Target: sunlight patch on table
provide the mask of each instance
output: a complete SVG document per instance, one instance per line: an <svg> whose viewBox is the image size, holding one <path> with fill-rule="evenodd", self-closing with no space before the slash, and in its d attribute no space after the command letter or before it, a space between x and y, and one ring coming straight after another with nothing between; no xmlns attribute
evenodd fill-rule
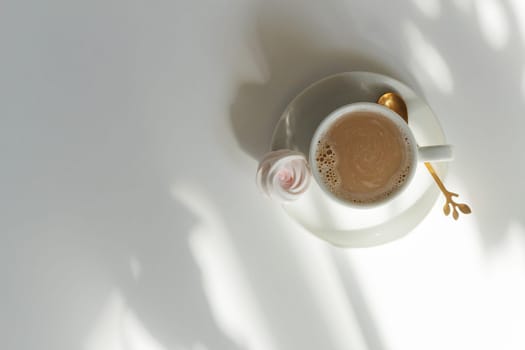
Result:
<svg viewBox="0 0 525 350"><path fill-rule="evenodd" d="M343 284L336 270L333 259L329 255L329 248L324 244L319 244L318 240L311 237L302 237L293 241L292 244L296 249L294 249L294 258L298 260L302 269L302 274L306 279L308 283L309 292L313 294L315 304L311 305L319 309L319 317L326 326L334 343L335 349L340 350L350 349L357 350L365 350L366 347L361 328L350 300L348 300Z"/></svg>
<svg viewBox="0 0 525 350"><path fill-rule="evenodd" d="M523 328L525 321L525 228L518 222L512 221L501 245L496 253L489 260L485 273L486 285L477 292L483 294L486 306L485 315L496 322L496 326L492 327L489 338L492 348L501 348L501 339L505 339L505 349L525 349L525 339L523 335Z"/></svg>
<svg viewBox="0 0 525 350"><path fill-rule="evenodd" d="M347 255L348 262L355 274L363 293L367 298L371 315L377 315L377 328L391 349L441 349L455 347L462 348L483 348L483 341L475 337L477 329L487 329L486 320L477 316L484 301L479 291L484 286L482 266L483 256L475 222L464 220L459 224L436 211L412 233L401 240L382 246L366 249L349 251Z"/></svg>
<svg viewBox="0 0 525 350"><path fill-rule="evenodd" d="M415 76L422 80L423 85L428 84L435 87L441 92L445 94L450 94L454 91L454 86L451 72L444 58L439 52L413 23L409 22L405 22L404 27L404 34L408 42L410 69Z"/></svg>
<svg viewBox="0 0 525 350"><path fill-rule="evenodd" d="M142 274L142 264L138 258L134 256L131 256L129 260L129 265L131 274L134 280L137 281L139 280Z"/></svg>
<svg viewBox="0 0 525 350"><path fill-rule="evenodd" d="M509 29L508 18L505 13L502 3L498 0L478 0L475 2L476 10L481 31L489 46L495 50L501 50L506 46L509 40Z"/></svg>
<svg viewBox="0 0 525 350"><path fill-rule="evenodd" d="M412 1L417 8L427 17L432 19L436 19L440 17L441 11L441 5L440 0L412 0Z"/></svg>
<svg viewBox="0 0 525 350"><path fill-rule="evenodd" d="M224 223L213 203L197 187L190 184L178 184L171 187L171 194L187 207L199 221L192 229L189 238L190 249L201 271L204 292L207 297L213 316L219 328L237 344L252 349L269 350L276 349L267 327L264 323L261 311L250 288Z"/></svg>
<svg viewBox="0 0 525 350"><path fill-rule="evenodd" d="M93 329L87 339L84 349L89 350L168 350L156 340L138 318L133 311L129 309L124 299L119 290L116 289L111 292L104 305L101 312L96 321ZM177 346L176 350L185 350Z"/></svg>
<svg viewBox="0 0 525 350"><path fill-rule="evenodd" d="M520 32L522 42L525 42L525 1L521 0L509 0L508 2L511 12L511 13L514 18L513 22L514 21Z"/></svg>

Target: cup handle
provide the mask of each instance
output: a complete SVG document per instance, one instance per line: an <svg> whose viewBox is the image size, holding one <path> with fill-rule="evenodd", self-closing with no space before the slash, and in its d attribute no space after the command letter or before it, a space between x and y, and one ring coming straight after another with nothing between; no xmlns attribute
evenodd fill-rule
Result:
<svg viewBox="0 0 525 350"><path fill-rule="evenodd" d="M434 162L449 161L453 160L453 146L449 145L436 145L430 146L418 147L418 162Z"/></svg>

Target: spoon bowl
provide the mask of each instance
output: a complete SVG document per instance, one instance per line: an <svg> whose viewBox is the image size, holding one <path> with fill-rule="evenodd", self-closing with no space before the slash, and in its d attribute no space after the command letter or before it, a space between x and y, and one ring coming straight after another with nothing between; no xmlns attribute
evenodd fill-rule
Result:
<svg viewBox="0 0 525 350"><path fill-rule="evenodd" d="M392 110L402 117L405 122L408 123L408 112L406 104L401 96L393 92L387 92L379 97L377 103L383 105L388 108Z"/></svg>

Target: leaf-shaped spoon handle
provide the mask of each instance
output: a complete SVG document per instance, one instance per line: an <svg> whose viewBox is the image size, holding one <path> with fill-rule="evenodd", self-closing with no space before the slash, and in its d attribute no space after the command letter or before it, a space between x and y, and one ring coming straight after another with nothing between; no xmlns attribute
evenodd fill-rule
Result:
<svg viewBox="0 0 525 350"><path fill-rule="evenodd" d="M458 210L465 214L471 214L471 209L467 204L463 203L456 203L452 197L458 197L458 194L451 192L447 190L431 164L426 161L424 164L434 179L440 189L445 196L446 202L443 208L444 214L448 216L452 209L452 215L455 220L457 220L459 216Z"/></svg>
<svg viewBox="0 0 525 350"><path fill-rule="evenodd" d="M425 162L424 164L434 179L436 183L446 198L446 202L443 208L443 212L447 217L452 212L453 219L457 220L459 216L458 210L465 214L471 214L471 209L466 203L456 203L452 197L458 197L458 194L448 191L432 166L429 162ZM376 103L383 105L397 113L399 115L408 123L408 112L407 107L402 97L393 92L387 92L380 96Z"/></svg>

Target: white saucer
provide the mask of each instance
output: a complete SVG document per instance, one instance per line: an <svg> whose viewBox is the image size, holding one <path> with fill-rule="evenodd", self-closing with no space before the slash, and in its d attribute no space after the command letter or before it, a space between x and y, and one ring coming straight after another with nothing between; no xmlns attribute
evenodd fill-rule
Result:
<svg viewBox="0 0 525 350"><path fill-rule="evenodd" d="M338 246L349 247L362 247L378 245L397 239L409 233L423 220L433 206L440 192L422 163L418 168L411 184L404 192L389 203L373 209L351 209L334 201L324 194L314 180L307 192L298 200L283 206L286 212L295 220L318 237ZM360 101L375 102L380 95L388 91L395 91L403 97L407 105L409 116L409 125L419 145L423 146L446 143L442 128L427 103L410 88L397 80L380 74L365 72L346 72L327 77L311 85L293 99L284 112L275 129L272 141L272 150L285 149L297 150L308 156L310 140L319 123L332 111L343 105ZM434 166L441 177L445 176L447 171L447 163L435 163Z"/></svg>

